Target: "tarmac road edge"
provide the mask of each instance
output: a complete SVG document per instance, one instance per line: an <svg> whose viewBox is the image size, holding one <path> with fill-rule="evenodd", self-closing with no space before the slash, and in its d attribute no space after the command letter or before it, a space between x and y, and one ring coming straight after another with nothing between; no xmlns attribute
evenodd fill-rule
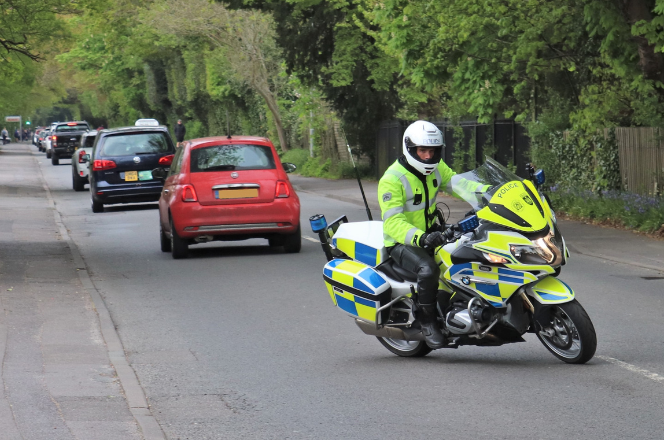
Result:
<svg viewBox="0 0 664 440"><path fill-rule="evenodd" d="M114 368L124 392L129 408L141 431L145 440L167 440L161 427L152 413L147 401L144 391L139 382L135 372L127 360L123 346L108 309L101 295L90 278L86 264L75 243L70 236L55 203L39 162L34 157L43 187L46 192L49 205L53 210L55 222L59 229L59 233L69 248L80 280L92 300L99 319L100 330L105 341L110 361Z"/></svg>

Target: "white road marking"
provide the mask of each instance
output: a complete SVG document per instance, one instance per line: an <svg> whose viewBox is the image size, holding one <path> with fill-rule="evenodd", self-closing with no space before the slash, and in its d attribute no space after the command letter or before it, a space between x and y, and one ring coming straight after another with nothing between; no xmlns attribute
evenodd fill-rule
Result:
<svg viewBox="0 0 664 440"><path fill-rule="evenodd" d="M304 238L306 240L316 243L320 243L320 240L312 238L307 236L303 236L302 238Z"/></svg>
<svg viewBox="0 0 664 440"><path fill-rule="evenodd" d="M617 359L606 356L596 356L599 358L613 364L632 372L639 374L645 377L660 383L664 383L664 376L659 375L638 367L634 365L621 361Z"/></svg>

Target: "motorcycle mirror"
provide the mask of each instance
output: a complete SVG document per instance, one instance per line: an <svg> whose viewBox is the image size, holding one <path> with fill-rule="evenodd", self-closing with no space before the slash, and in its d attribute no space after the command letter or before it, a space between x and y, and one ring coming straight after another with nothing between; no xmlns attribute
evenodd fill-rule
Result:
<svg viewBox="0 0 664 440"><path fill-rule="evenodd" d="M537 185L541 185L545 183L545 175L544 170L540 169L534 175L535 181Z"/></svg>

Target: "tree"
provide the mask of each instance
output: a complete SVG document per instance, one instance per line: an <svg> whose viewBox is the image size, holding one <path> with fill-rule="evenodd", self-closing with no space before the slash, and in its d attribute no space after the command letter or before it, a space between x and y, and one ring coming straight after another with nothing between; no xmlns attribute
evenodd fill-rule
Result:
<svg viewBox="0 0 664 440"><path fill-rule="evenodd" d="M366 16L380 31L374 34L385 51L400 60L402 73L411 77L414 83L430 90L436 87L445 88L449 106L487 123L496 113L516 116L523 121L537 115L558 119L560 124L589 129L618 124L664 124L664 73L662 57L664 2L652 0L577 0L571 1L515 0L389 0L383 3L368 3Z"/></svg>
<svg viewBox="0 0 664 440"><path fill-rule="evenodd" d="M223 49L226 57L236 76L258 93L263 99L273 117L282 150L287 151L289 147L278 103L279 87L282 70L280 53L274 42L273 23L269 15L256 11L247 10L235 11L229 10L220 4L212 4L204 0L163 0L154 3L143 17L143 22L158 32L191 38L205 38L213 45Z"/></svg>
<svg viewBox="0 0 664 440"><path fill-rule="evenodd" d="M73 13L71 2L66 0L16 0L8 1L0 1L0 57L6 62L11 60L11 55L21 55L32 61L44 60L37 48L42 44L53 38L62 37L63 26L61 21L56 18L59 14Z"/></svg>

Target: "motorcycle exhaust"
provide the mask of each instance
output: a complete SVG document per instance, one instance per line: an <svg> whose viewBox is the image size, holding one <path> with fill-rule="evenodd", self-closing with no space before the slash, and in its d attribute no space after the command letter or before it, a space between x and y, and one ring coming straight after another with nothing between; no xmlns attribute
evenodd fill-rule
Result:
<svg viewBox="0 0 664 440"><path fill-rule="evenodd" d="M369 323L356 319L355 321L357 325L365 334L380 337L400 340L413 341L424 341L424 336L421 331L421 330L410 328L383 327L377 330L373 323Z"/></svg>

